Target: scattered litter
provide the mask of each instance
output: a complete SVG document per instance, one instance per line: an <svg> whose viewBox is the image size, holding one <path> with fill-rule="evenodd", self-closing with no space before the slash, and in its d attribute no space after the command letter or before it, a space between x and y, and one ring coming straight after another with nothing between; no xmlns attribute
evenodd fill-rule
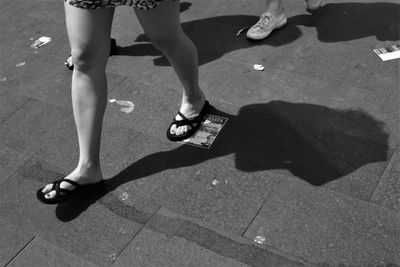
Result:
<svg viewBox="0 0 400 267"><path fill-rule="evenodd" d="M264 244L266 240L267 239L263 236L256 236L254 240L254 242L258 243L259 244Z"/></svg>
<svg viewBox="0 0 400 267"><path fill-rule="evenodd" d="M254 64L254 69L259 71L263 71L264 70L264 66L260 64Z"/></svg>
<svg viewBox="0 0 400 267"><path fill-rule="evenodd" d="M199 175L200 173L200 171L198 171L197 170L196 175Z"/></svg>
<svg viewBox="0 0 400 267"><path fill-rule="evenodd" d="M127 192L123 192L120 197L121 200L124 201L128 199L129 195Z"/></svg>
<svg viewBox="0 0 400 267"><path fill-rule="evenodd" d="M0 81L3 82L7 80L7 78L5 77L1 78L0 77Z"/></svg>
<svg viewBox="0 0 400 267"><path fill-rule="evenodd" d="M123 100L109 99L110 104L111 103L115 103L121 106L120 111L125 113L127 114L131 113L134 109L134 104L130 101Z"/></svg>
<svg viewBox="0 0 400 267"><path fill-rule="evenodd" d="M251 27L245 27L241 29L237 32L236 36L240 36L243 32L249 29Z"/></svg>
<svg viewBox="0 0 400 267"><path fill-rule="evenodd" d="M32 37L30 38L28 39L32 41L34 40L34 37Z"/></svg>
<svg viewBox="0 0 400 267"><path fill-rule="evenodd" d="M126 233L126 229L122 228L120 228L119 231L119 233L124 234Z"/></svg>
<svg viewBox="0 0 400 267"><path fill-rule="evenodd" d="M70 55L64 63L68 69L72 70L73 68L72 56Z"/></svg>
<svg viewBox="0 0 400 267"><path fill-rule="evenodd" d="M400 43L399 45L387 46L389 47L374 49L373 51L384 61L400 58Z"/></svg>
<svg viewBox="0 0 400 267"><path fill-rule="evenodd" d="M211 183L215 186L218 185L220 182L216 179Z"/></svg>
<svg viewBox="0 0 400 267"><path fill-rule="evenodd" d="M199 129L193 136L185 140L181 143L189 144L198 147L205 148L209 149L226 123L229 118L213 115L207 115L206 119L201 125Z"/></svg>
<svg viewBox="0 0 400 267"><path fill-rule="evenodd" d="M228 184L228 180L226 178L225 180L225 184Z"/></svg>
<svg viewBox="0 0 400 267"><path fill-rule="evenodd" d="M115 262L117 258L117 254L115 253L113 253L108 256L108 257L111 262Z"/></svg>
<svg viewBox="0 0 400 267"><path fill-rule="evenodd" d="M35 40L31 46L31 47L36 49L48 43L52 40L50 37L46 37L44 36L42 37L38 38L40 39Z"/></svg>
<svg viewBox="0 0 400 267"><path fill-rule="evenodd" d="M17 64L16 63L16 67L21 67L26 65L26 62L21 62Z"/></svg>

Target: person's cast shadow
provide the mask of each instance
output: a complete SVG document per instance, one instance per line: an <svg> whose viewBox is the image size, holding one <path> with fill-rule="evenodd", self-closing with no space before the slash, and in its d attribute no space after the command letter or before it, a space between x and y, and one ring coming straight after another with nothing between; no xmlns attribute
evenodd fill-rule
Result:
<svg viewBox="0 0 400 267"><path fill-rule="evenodd" d="M370 36L375 36L378 41L396 41L400 39L400 4L384 2L368 3L355 3L349 2L347 3L327 4L311 15L299 15L290 18L290 23L297 25L303 25L309 27L315 27L318 35L317 38L322 42L338 42L347 41L364 38Z"/></svg>
<svg viewBox="0 0 400 267"><path fill-rule="evenodd" d="M273 32L269 37L261 41L248 41L243 33L238 39L236 35L238 30L252 25L258 20L258 16L239 15L220 16L190 21L182 23L183 28L188 36L192 39L198 48L200 65L213 61L232 51L263 45L270 46L281 46L293 42L302 35L299 25L316 28L318 40L322 42L337 42L354 40L374 35L378 41L391 41L400 39L400 5L386 2L366 3L346 2L348 3L327 3L312 14L303 14L290 17L286 26ZM118 47L117 55L140 56L146 55L157 56L154 60L155 65L164 66L170 66L168 61L163 54L153 47L145 34L140 34L135 41L141 43L125 47Z"/></svg>
<svg viewBox="0 0 400 267"><path fill-rule="evenodd" d="M344 176L369 163L387 161L388 141L388 135L384 130L383 124L361 110L337 110L322 106L312 104L292 103L281 101L274 101L267 103L254 104L242 107L237 115L228 114L213 108L210 113L228 118L228 122L218 137L210 150L184 145L169 151L163 151L148 155L132 164L117 175L105 181L105 185L103 189L59 205L56 214L61 221L68 221L75 218L97 200L107 206L111 201L115 204L119 200L112 194L108 194L125 183L167 170L193 165L230 154L234 154L236 169L246 172L252 172L265 170L284 169L289 171L295 176L315 186L320 186ZM101 199L107 195L107 200Z"/></svg>

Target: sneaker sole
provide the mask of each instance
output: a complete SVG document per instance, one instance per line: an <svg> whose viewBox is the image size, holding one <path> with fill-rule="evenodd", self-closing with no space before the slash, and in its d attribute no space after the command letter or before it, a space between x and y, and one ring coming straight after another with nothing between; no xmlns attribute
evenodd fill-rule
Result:
<svg viewBox="0 0 400 267"><path fill-rule="evenodd" d="M251 37L247 36L248 39L255 40L260 40L264 39L269 36L272 32L273 30L281 28L286 25L287 21L287 20L286 16L282 21L277 24L273 29L269 31L265 34L261 36L257 37Z"/></svg>

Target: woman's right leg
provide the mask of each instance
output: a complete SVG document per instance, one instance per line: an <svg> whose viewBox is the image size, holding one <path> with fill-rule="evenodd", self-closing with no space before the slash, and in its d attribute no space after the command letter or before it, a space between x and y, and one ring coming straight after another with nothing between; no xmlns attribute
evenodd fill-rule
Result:
<svg viewBox="0 0 400 267"><path fill-rule="evenodd" d="M66 23L71 49L72 58L74 63L74 70L72 76L72 98L74 118L77 130L79 145L79 161L76 168L66 177L81 184L90 184L100 181L102 177L99 158L102 123L107 101L107 84L105 72L105 67L109 56L110 44L110 35L114 9L110 8L94 10L83 9L65 4ZM52 185L48 185L42 190L46 193L46 198L53 198L56 191L50 191ZM73 187L69 184L65 182L61 184L61 188Z"/></svg>

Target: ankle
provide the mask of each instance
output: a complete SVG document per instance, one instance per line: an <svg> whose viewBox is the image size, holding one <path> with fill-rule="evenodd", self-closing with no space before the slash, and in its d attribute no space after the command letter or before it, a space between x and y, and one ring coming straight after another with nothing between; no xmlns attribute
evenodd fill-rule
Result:
<svg viewBox="0 0 400 267"><path fill-rule="evenodd" d="M77 168L77 170L87 171L88 170L96 170L100 169L100 161L98 160L90 160L86 161L79 161Z"/></svg>
<svg viewBox="0 0 400 267"><path fill-rule="evenodd" d="M278 8L280 9L272 9L267 11L260 16L271 15L275 17L281 16L284 13L284 9L282 8Z"/></svg>
<svg viewBox="0 0 400 267"><path fill-rule="evenodd" d="M190 94L188 94L184 93L182 99L182 103L190 103L192 104L197 103L203 101L203 99L205 99L203 92L200 89Z"/></svg>

